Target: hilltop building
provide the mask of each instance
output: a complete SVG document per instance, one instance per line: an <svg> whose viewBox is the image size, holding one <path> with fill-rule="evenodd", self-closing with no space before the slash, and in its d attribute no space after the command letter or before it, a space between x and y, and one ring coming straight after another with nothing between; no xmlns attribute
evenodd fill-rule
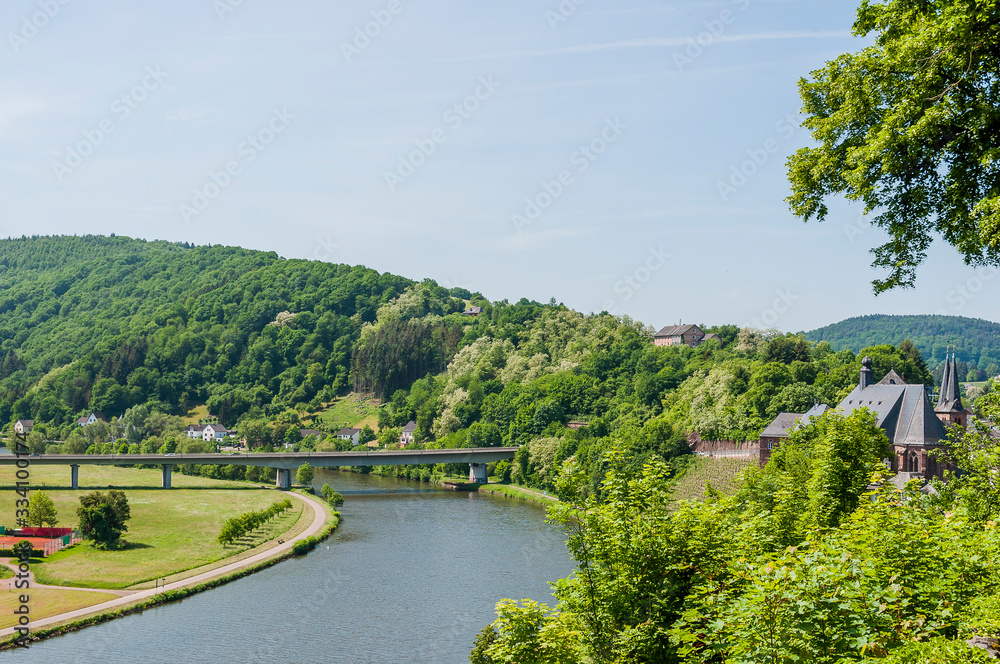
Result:
<svg viewBox="0 0 1000 664"><path fill-rule="evenodd" d="M953 357L947 361L941 392L937 405L933 405L924 386L907 384L901 375L892 370L876 384L874 377L871 358L865 357L862 362L859 384L837 407L837 411L846 416L863 407L875 413L877 425L886 433L893 455L888 461L891 470L929 478L941 476L945 467L940 461L930 456L930 452L943 447L947 440L946 427L956 424L967 427L969 414L963 407L959 393L959 382L956 363ZM760 464L765 465L772 451L788 438L789 432L806 420L827 410L828 406L818 405L803 415L781 413L762 434L760 441Z"/></svg>
<svg viewBox="0 0 1000 664"><path fill-rule="evenodd" d="M690 325L678 324L680 325L668 326L663 328L654 335L654 346L671 346L684 344L694 348L701 344L706 338L705 333L696 325Z"/></svg>

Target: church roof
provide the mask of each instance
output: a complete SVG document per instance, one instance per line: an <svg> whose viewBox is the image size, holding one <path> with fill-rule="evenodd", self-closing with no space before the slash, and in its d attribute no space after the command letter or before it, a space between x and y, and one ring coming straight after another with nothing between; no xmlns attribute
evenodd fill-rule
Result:
<svg viewBox="0 0 1000 664"><path fill-rule="evenodd" d="M942 424L937 417L922 385L879 384L866 387L858 386L842 401L838 408L846 416L861 408L866 408L876 414L878 426L886 432L890 443L900 445L910 444L914 445L933 444L943 441L947 436Z"/></svg>

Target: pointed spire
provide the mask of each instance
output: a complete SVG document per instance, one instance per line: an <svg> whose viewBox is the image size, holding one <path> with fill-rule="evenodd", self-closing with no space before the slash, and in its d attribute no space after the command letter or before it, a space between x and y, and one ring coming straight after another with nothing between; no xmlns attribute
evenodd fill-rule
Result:
<svg viewBox="0 0 1000 664"><path fill-rule="evenodd" d="M957 369L957 362L956 353L949 347L950 354L946 354L946 361L938 403L935 410L939 412L954 412L964 410L960 394L960 384Z"/></svg>
<svg viewBox="0 0 1000 664"><path fill-rule="evenodd" d="M942 379L938 402L935 410L944 408L945 396L948 390L948 385L951 373L950 345L946 349L946 359L942 375Z"/></svg>

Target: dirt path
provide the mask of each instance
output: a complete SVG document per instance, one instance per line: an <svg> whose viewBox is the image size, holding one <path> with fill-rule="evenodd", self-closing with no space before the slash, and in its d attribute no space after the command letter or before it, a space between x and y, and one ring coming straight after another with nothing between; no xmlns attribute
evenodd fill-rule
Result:
<svg viewBox="0 0 1000 664"><path fill-rule="evenodd" d="M139 591L118 591L130 593L119 598L73 611L63 613L33 621L29 625L32 631L58 623L83 617L116 608L120 608L154 596L161 592L175 590L193 585L249 567L273 557L291 550L295 543L319 533L325 524L325 507L315 499L295 493L287 494L303 501L313 509L314 516L312 524L296 537L268 550L237 562L154 589ZM0 637L5 637L15 633L15 628L0 629ZM96 590L83 588L64 588L68 590ZM60 588L56 586L33 586L35 587ZM100 592L117 592L97 589Z"/></svg>

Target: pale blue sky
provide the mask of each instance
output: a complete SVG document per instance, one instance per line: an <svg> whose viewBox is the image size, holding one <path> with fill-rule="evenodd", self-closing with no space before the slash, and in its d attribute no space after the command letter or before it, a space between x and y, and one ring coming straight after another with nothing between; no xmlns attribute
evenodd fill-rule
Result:
<svg viewBox="0 0 1000 664"><path fill-rule="evenodd" d="M333 260L479 290L492 299L555 298L583 312L610 309L658 327L677 322L760 324L796 331L867 313L947 313L995 318L993 272L977 275L947 246L934 249L914 291L872 296L869 249L881 235L858 222L858 210L837 204L829 223L804 225L787 212L784 160L809 138L797 125L797 79L840 53L863 45L849 35L855 1L739 0L732 2L655 2L639 0L513 0L500 3L395 0L279 3L262 0L177 0L167 3L10 0L0 8L0 194L5 202L0 235L115 233L154 239L240 245L293 257ZM753 175L720 192L720 184L756 152Z"/></svg>

